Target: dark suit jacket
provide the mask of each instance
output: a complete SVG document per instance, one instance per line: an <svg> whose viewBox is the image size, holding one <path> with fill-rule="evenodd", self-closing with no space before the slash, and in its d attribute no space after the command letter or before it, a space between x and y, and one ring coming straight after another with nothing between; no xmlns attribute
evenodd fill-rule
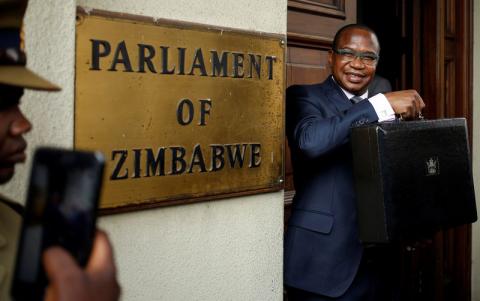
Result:
<svg viewBox="0 0 480 301"><path fill-rule="evenodd" d="M373 80L372 81L369 85L368 90L370 91L369 96L371 97L379 93L386 93L392 91L392 88L390 82L386 79L378 75L375 75Z"/></svg>
<svg viewBox="0 0 480 301"><path fill-rule="evenodd" d="M287 89L286 130L291 153L296 193L293 202L292 216L289 221L284 243L284 283L289 286L332 297L339 297L349 288L355 276L361 260L363 248L358 238L356 209L352 170L352 162L349 138L351 126L375 122L378 118L371 104L365 100L353 106L331 76L321 84L292 86Z"/></svg>

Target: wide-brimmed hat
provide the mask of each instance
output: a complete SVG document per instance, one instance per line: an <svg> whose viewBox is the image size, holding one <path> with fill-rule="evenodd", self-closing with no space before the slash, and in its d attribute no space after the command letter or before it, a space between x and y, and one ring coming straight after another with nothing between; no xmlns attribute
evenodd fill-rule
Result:
<svg viewBox="0 0 480 301"><path fill-rule="evenodd" d="M23 50L23 44L21 36L22 21L28 1L23 0L0 0L0 84L5 85L9 85L31 89L53 91L61 90L58 86L41 77L26 67L26 56Z"/></svg>

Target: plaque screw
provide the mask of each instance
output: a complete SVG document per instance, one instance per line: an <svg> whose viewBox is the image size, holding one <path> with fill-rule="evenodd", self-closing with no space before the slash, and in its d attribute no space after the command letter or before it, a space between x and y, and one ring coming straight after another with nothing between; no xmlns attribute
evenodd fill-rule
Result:
<svg viewBox="0 0 480 301"><path fill-rule="evenodd" d="M76 17L76 24L77 26L82 24L84 20L84 17L82 16L77 14Z"/></svg>
<svg viewBox="0 0 480 301"><path fill-rule="evenodd" d="M280 45L283 47L285 45L285 41L283 40L284 39L280 40Z"/></svg>
<svg viewBox="0 0 480 301"><path fill-rule="evenodd" d="M279 183L283 183L284 181L281 177L278 181Z"/></svg>

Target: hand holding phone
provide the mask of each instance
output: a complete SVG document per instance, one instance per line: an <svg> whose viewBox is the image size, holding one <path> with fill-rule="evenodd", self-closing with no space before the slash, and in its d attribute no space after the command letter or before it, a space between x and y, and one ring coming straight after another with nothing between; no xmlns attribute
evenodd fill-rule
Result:
<svg viewBox="0 0 480 301"><path fill-rule="evenodd" d="M120 288L116 278L116 271L112 248L106 233L97 230L94 241L91 255L86 267L82 269L73 258L70 254L60 247L52 247L46 250L43 255L43 261L49 281L45 297L45 301L56 301L60 300L79 301L87 300L90 301L114 301L118 300L120 293Z"/></svg>
<svg viewBox="0 0 480 301"><path fill-rule="evenodd" d="M68 251L80 266L86 266L92 247L95 230L96 214L104 164L104 158L98 153L84 152L47 148L40 148L35 153L32 168L24 218L21 233L12 288L12 295L15 300L42 300L47 280L42 262L42 254L44 250L52 246L60 246Z"/></svg>

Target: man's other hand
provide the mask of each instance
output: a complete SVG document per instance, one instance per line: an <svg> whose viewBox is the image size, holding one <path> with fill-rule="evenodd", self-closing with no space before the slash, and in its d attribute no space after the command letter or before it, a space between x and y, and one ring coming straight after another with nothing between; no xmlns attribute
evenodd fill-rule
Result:
<svg viewBox="0 0 480 301"><path fill-rule="evenodd" d="M414 90L403 90L401 91L390 92L384 94L387 99L392 107L395 113L399 115L405 119L414 119L421 116L421 111L425 106L423 100L419 94Z"/></svg>
<svg viewBox="0 0 480 301"><path fill-rule="evenodd" d="M85 269L81 268L67 251L59 247L52 247L46 250L43 255L43 261L47 275L49 279L49 286L47 287L45 301L77 301L82 300L97 301L111 301L118 300L120 293L120 288L116 278L116 270L113 257L113 253L111 245L106 234L101 231L97 231L90 259Z"/></svg>

